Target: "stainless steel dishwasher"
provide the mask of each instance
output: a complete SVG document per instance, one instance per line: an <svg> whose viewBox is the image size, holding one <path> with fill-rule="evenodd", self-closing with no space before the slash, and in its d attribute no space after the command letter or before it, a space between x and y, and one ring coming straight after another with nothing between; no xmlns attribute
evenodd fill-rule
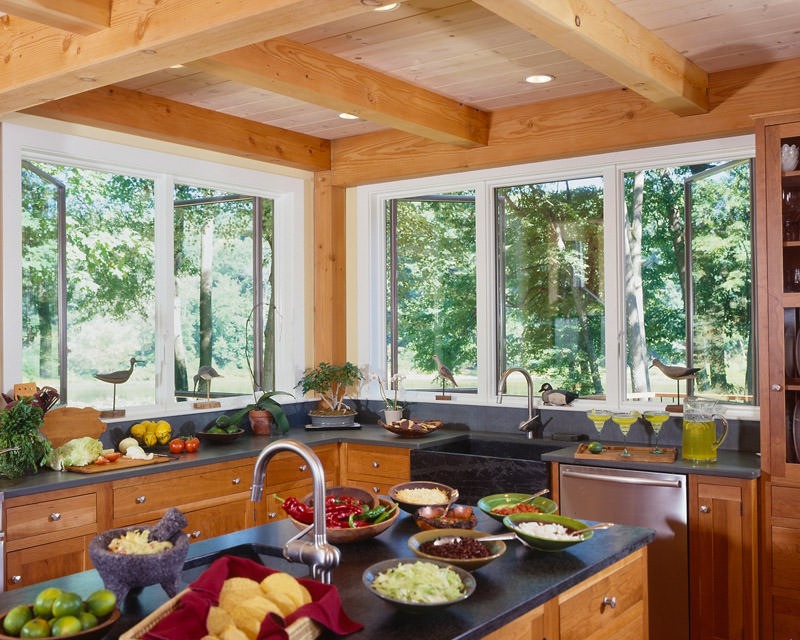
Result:
<svg viewBox="0 0 800 640"><path fill-rule="evenodd" d="M648 564L650 640L689 640L689 596L687 475L572 465L560 465L559 505L561 514L580 519L612 522L655 529L656 539L648 546Z"/></svg>

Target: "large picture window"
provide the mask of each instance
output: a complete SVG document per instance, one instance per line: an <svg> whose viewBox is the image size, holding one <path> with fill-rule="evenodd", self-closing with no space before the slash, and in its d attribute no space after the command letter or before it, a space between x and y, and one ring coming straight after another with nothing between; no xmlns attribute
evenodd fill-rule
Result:
<svg viewBox="0 0 800 640"><path fill-rule="evenodd" d="M3 380L57 387L64 402L102 409L126 409L128 416L192 409L188 402L214 397L225 410L252 400L254 389L292 389L305 354L304 347L304 270L303 243L303 180L269 174L265 171L200 160L9 125L3 125ZM101 377L119 371L131 374L114 387Z"/></svg>

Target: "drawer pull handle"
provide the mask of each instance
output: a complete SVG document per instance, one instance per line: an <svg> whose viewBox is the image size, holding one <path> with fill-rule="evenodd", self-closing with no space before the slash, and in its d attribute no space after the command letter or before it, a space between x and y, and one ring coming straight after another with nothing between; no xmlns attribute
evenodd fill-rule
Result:
<svg viewBox="0 0 800 640"><path fill-rule="evenodd" d="M199 530L194 530L196 531L192 531L192 532L190 535L191 538L196 539L201 537L201 531Z"/></svg>
<svg viewBox="0 0 800 640"><path fill-rule="evenodd" d="M304 472L308 470L308 466L305 464L298 466L299 471Z"/></svg>
<svg viewBox="0 0 800 640"><path fill-rule="evenodd" d="M704 504L705 505L700 505L700 512L703 513L708 513L710 512L710 508L709 506Z"/></svg>
<svg viewBox="0 0 800 640"><path fill-rule="evenodd" d="M54 521L52 522L59 521L61 518L61 514L58 512L52 512L49 517L50 521Z"/></svg>
<svg viewBox="0 0 800 640"><path fill-rule="evenodd" d="M614 596L608 597L610 596L606 596L603 598L602 605L604 606L608 606L613 609L614 608L615 608L617 604L616 597Z"/></svg>
<svg viewBox="0 0 800 640"><path fill-rule="evenodd" d="M770 388L771 390L777 392L781 390L781 385L779 384L772 384Z"/></svg>
<svg viewBox="0 0 800 640"><path fill-rule="evenodd" d="M22 576L18 575L15 575L10 577L9 582L11 584L18 584L22 582Z"/></svg>
<svg viewBox="0 0 800 640"><path fill-rule="evenodd" d="M268 518L271 519L275 519L277 516L277 512L268 512Z"/></svg>
<svg viewBox="0 0 800 640"><path fill-rule="evenodd" d="M373 486L372 488L373 492L378 493L380 492L380 487L376 486Z"/></svg>
<svg viewBox="0 0 800 640"><path fill-rule="evenodd" d="M241 479L238 477L237 477L232 480L232 484L234 485L238 485L241 483Z"/></svg>
<svg viewBox="0 0 800 640"><path fill-rule="evenodd" d="M146 502L146 496L142 495L143 496L138 496L136 499L136 503L138 504L142 504Z"/></svg>
<svg viewBox="0 0 800 640"><path fill-rule="evenodd" d="M372 467L377 469L378 468L380 467L380 463L377 461L372 461L371 466L372 464Z"/></svg>

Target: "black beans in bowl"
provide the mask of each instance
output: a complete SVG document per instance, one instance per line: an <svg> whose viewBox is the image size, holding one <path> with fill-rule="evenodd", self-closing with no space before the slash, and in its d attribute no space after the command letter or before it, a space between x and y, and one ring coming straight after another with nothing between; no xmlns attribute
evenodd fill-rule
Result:
<svg viewBox="0 0 800 640"><path fill-rule="evenodd" d="M422 531L410 537L408 541L408 546L417 556L426 559L446 562L466 570L471 571L481 567L499 557L506 551L506 544L500 540L494 540L479 542L475 538L486 537L489 533L468 529L452 528L448 529L434 529ZM454 538L459 538L459 542L447 542L434 547L433 542L440 538Z"/></svg>

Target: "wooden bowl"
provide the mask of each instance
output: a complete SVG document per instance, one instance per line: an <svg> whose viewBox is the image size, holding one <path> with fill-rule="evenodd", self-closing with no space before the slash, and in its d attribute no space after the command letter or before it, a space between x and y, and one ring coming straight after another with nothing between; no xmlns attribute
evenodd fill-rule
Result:
<svg viewBox="0 0 800 640"><path fill-rule="evenodd" d="M326 496L337 496L335 497L347 496L357 498L367 504L374 508L379 505L379 496L373 491L358 487L341 485L341 486L328 487L325 492ZM305 495L301 501L310 506L314 505L313 492Z"/></svg>
<svg viewBox="0 0 800 640"><path fill-rule="evenodd" d="M388 424L381 421L378 422L383 428L400 437L405 438L419 438L424 437L435 431L441 426L442 422L433 420L425 421L418 421L411 419L403 419Z"/></svg>
<svg viewBox="0 0 800 640"><path fill-rule="evenodd" d="M468 571L473 571L487 564L503 555L506 550L506 544L502 541L488 541L481 543L486 546L490 554L484 557L466 558L453 558L436 555L422 551L419 547L424 543L445 536L454 536L476 538L491 535L487 533L475 530L453 529L439 529L435 530L422 531L410 537L408 541L409 548L418 556L427 560L435 560L449 563Z"/></svg>
<svg viewBox="0 0 800 640"><path fill-rule="evenodd" d="M210 433L207 431L201 431L196 433L198 438L204 441L215 444L223 444L232 442L244 434L245 430L241 428L236 431L229 433Z"/></svg>
<svg viewBox="0 0 800 640"><path fill-rule="evenodd" d="M418 527L422 530L445 529L473 529L477 524L477 518L472 507L468 505L461 505L453 504L448 510L446 506L424 506L416 510L414 517Z"/></svg>
<svg viewBox="0 0 800 640"><path fill-rule="evenodd" d="M399 509L395 508L391 516L386 520L380 523L356 528L326 528L327 541L333 545L351 543L369 539L379 535L391 527L397 519L399 514ZM307 528L309 525L301 522L289 516L289 520L300 530ZM385 498L379 498L380 504L389 507L393 506L393 502Z"/></svg>
<svg viewBox="0 0 800 640"><path fill-rule="evenodd" d="M413 515L420 507L427 506L447 506L458 499L458 490L442 483L427 481L411 481L397 484L390 488L388 492L390 498L399 504L401 509ZM416 489L438 489L446 496L445 500L431 503L425 502L408 502L398 497L398 493L407 490L413 490Z"/></svg>

